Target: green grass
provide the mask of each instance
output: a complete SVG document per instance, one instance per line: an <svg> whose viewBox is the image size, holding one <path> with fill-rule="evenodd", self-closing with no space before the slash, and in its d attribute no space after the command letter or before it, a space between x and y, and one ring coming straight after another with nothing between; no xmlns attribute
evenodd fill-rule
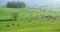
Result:
<svg viewBox="0 0 60 32"><path fill-rule="evenodd" d="M0 32L60 32L60 23L59 20L60 22L60 17L58 16L60 16L58 12L54 13L56 12L51 12L45 11L45 12L42 10L35 9L27 8L0 8L0 20L9 19L14 19L12 17L12 13L15 12L16 12L20 15L19 16L17 21L0 21ZM34 17L38 15L42 15L46 16L49 15L53 17L55 17L58 19L54 20L48 20L44 18L45 19L39 19L33 18L31 22L28 21L30 20L25 18L27 18ZM5 26L8 25L9 25L9 27ZM16 26L19 25L21 26ZM31 15L33 16L30 16ZM56 16L57 16L58 17L56 17ZM22 19L22 20L21 21L21 19ZM15 25L12 25L13 24Z"/></svg>

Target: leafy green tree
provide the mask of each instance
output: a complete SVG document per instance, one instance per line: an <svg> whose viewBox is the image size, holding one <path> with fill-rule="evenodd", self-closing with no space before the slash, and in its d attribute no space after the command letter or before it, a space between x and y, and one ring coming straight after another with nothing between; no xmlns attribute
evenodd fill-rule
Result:
<svg viewBox="0 0 60 32"><path fill-rule="evenodd" d="M6 8L25 8L26 6L27 5L23 2L8 2L6 6L8 7Z"/></svg>
<svg viewBox="0 0 60 32"><path fill-rule="evenodd" d="M19 13L15 12L11 14L13 15L11 16L15 19L13 20L17 20L18 16L18 14Z"/></svg>

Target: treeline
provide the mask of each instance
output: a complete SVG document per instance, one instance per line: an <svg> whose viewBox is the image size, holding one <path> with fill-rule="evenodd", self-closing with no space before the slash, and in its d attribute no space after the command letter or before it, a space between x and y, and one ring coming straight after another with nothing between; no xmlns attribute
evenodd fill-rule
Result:
<svg viewBox="0 0 60 32"><path fill-rule="evenodd" d="M25 8L26 6L27 5L23 2L8 2L6 5L7 8Z"/></svg>

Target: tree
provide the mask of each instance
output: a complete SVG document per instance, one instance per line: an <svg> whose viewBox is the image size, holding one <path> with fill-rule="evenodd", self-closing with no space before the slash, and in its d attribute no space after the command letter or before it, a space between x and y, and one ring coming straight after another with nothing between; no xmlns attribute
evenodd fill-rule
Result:
<svg viewBox="0 0 60 32"><path fill-rule="evenodd" d="M15 2L8 2L7 5L8 8L15 8L16 4Z"/></svg>
<svg viewBox="0 0 60 32"><path fill-rule="evenodd" d="M26 6L24 2L16 2L16 7L19 8L25 8Z"/></svg>
<svg viewBox="0 0 60 32"><path fill-rule="evenodd" d="M15 12L13 13L12 14L12 15L15 21L16 19L17 21L18 15L18 14L19 13Z"/></svg>
<svg viewBox="0 0 60 32"><path fill-rule="evenodd" d="M25 8L26 6L27 5L23 2L8 2L6 6L9 8Z"/></svg>

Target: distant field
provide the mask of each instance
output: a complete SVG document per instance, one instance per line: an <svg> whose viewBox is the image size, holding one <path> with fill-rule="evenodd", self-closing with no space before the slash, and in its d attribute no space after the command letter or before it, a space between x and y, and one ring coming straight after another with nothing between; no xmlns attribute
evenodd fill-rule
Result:
<svg viewBox="0 0 60 32"><path fill-rule="evenodd" d="M30 8L0 8L0 20L9 19L14 19L12 17L12 13L15 12L17 12L19 14L18 19L17 21L0 21L0 32L60 32L60 12L55 12L42 10ZM52 17L57 19L53 19L49 20L46 18L42 18L40 19L35 17L39 15L48 16L52 16ZM32 18L31 20L29 19Z"/></svg>

